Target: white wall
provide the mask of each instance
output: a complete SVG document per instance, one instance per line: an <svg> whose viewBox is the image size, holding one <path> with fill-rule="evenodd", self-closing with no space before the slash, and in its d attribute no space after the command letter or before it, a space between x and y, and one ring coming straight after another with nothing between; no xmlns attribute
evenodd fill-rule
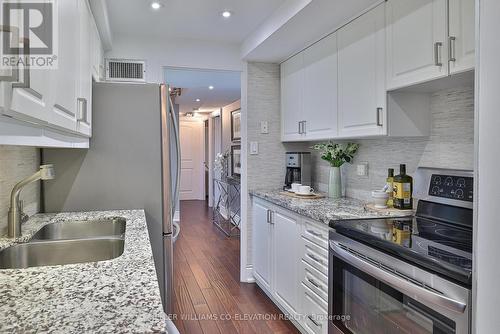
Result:
<svg viewBox="0 0 500 334"><path fill-rule="evenodd" d="M499 60L500 48L500 40L497 35L500 30L499 14L500 10L500 0L477 0L479 23L477 46L478 56L478 63L476 69L476 143L475 208L476 217L474 229L474 270L473 275L474 281L474 332L479 334L488 333L498 333L500 326L500 319L498 310L500 303L500 290L498 284L500 273L498 258L500 251L500 225L498 220L499 214L498 206L500 202L500 180L499 176L500 156L498 147L500 123L500 64Z"/></svg>
<svg viewBox="0 0 500 334"><path fill-rule="evenodd" d="M196 40L140 40L122 36L115 36L113 40L113 49L105 54L105 58L122 58L141 59L147 61L146 76L147 81L153 83L158 83L163 82L163 66L192 68L203 69L228 70L241 71L243 67L240 57L240 52L239 45L233 44L216 43Z"/></svg>

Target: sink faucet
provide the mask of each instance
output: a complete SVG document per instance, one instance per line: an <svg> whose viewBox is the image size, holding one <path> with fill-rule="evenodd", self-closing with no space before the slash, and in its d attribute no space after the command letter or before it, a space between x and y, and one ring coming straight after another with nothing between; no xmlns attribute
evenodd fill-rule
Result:
<svg viewBox="0 0 500 334"><path fill-rule="evenodd" d="M42 165L39 170L34 174L24 179L15 185L11 193L10 202L10 206L8 214L8 237L13 238L21 236L21 223L27 220L28 216L23 213L22 203L19 199L20 192L25 186L35 181L40 180L49 180L55 178L55 173L53 165Z"/></svg>

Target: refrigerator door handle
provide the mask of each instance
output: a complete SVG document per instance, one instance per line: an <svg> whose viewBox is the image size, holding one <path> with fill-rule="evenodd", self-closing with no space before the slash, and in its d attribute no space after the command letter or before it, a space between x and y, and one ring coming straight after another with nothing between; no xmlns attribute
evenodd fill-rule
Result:
<svg viewBox="0 0 500 334"><path fill-rule="evenodd" d="M177 169L174 192L172 207L172 215L174 215L176 206L179 199L180 184L181 162L181 155L180 142L179 127L176 116L174 113L174 109L173 104L171 99L169 97L170 109L169 107L172 120L175 138L175 142L177 157ZM180 224L176 223L172 217L173 226L175 230L173 238L174 243L176 241L179 235L180 231Z"/></svg>

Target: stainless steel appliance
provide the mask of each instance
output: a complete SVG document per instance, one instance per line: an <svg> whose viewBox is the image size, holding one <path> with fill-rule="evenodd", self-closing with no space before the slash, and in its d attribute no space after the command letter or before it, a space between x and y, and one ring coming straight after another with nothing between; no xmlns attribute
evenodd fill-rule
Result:
<svg viewBox="0 0 500 334"><path fill-rule="evenodd" d="M473 180L471 172L465 171L420 168L415 176L416 184L415 198L419 198L416 216L403 218L371 219L331 222L329 246L329 333L370 333L471 333L472 241L472 222Z"/></svg>
<svg viewBox="0 0 500 334"><path fill-rule="evenodd" d="M165 311L168 315L172 313L173 242L181 229L172 221L178 196L180 162L178 120L168 93L168 87L164 85L149 84L97 83L93 86L93 133L89 150L59 149L44 149L42 153L42 161L51 161L57 168L60 177L55 181L44 186L43 193L45 212L126 209L144 209Z"/></svg>
<svg viewBox="0 0 500 334"><path fill-rule="evenodd" d="M286 170L285 183L284 190L290 189L292 183L299 183L311 186L311 154L308 152L286 152Z"/></svg>

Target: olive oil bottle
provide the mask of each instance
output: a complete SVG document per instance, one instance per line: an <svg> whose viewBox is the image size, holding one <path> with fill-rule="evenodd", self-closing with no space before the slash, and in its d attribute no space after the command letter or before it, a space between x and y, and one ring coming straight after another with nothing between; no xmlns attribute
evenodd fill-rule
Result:
<svg viewBox="0 0 500 334"><path fill-rule="evenodd" d="M394 170L393 168L389 168L388 171L388 176L386 180L387 190L389 197L387 201L387 206L390 208L394 207L393 196L394 190L393 192L394 186Z"/></svg>
<svg viewBox="0 0 500 334"><path fill-rule="evenodd" d="M400 174L395 176L393 180L394 186L393 202L394 208L400 209L404 210L413 208L413 200L412 196L413 190L413 181L412 177L406 174L406 165L401 163L400 168Z"/></svg>

